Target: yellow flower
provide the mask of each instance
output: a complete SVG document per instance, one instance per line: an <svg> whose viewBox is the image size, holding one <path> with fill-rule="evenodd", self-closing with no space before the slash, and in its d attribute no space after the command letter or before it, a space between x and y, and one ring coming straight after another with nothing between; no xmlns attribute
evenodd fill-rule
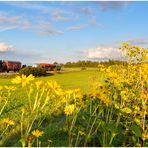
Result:
<svg viewBox="0 0 148 148"><path fill-rule="evenodd" d="M140 124L140 120L136 118L134 120L139 126Z"/></svg>
<svg viewBox="0 0 148 148"><path fill-rule="evenodd" d="M3 86L0 86L0 90L4 89L3 88Z"/></svg>
<svg viewBox="0 0 148 148"><path fill-rule="evenodd" d="M43 135L44 133L44 132L37 129L38 130L34 130L32 133L32 135L38 138L39 137Z"/></svg>
<svg viewBox="0 0 148 148"><path fill-rule="evenodd" d="M147 140L148 138L148 132L146 131L144 131L144 133L142 135L143 140Z"/></svg>
<svg viewBox="0 0 148 148"><path fill-rule="evenodd" d="M48 86L54 90L58 89L59 87L60 89L60 85L57 85L59 84L55 81L50 81L46 83L48 84Z"/></svg>
<svg viewBox="0 0 148 148"><path fill-rule="evenodd" d="M122 111L128 114L132 112L132 110L130 108L126 107L127 108L123 108Z"/></svg>
<svg viewBox="0 0 148 148"><path fill-rule="evenodd" d="M43 83L43 81L39 81L35 82L37 89L39 89Z"/></svg>
<svg viewBox="0 0 148 148"><path fill-rule="evenodd" d="M27 77L25 75L19 76L18 76L14 79L12 81L13 84L22 84L22 87L26 86L27 83L28 85L30 81L34 80L34 76L32 74Z"/></svg>
<svg viewBox="0 0 148 148"><path fill-rule="evenodd" d="M47 82L47 83L49 87L50 88L58 95L62 95L63 93L62 89L61 89L59 84L55 81L51 81Z"/></svg>
<svg viewBox="0 0 148 148"><path fill-rule="evenodd" d="M71 95L75 92L73 91L75 90L69 89L65 91L65 94L70 95Z"/></svg>
<svg viewBox="0 0 148 148"><path fill-rule="evenodd" d="M12 79L12 83L16 84L20 84L21 82L21 78L22 77L18 76L14 79Z"/></svg>
<svg viewBox="0 0 148 148"><path fill-rule="evenodd" d="M66 115L72 115L73 111L74 113L74 107L75 109L74 104L70 105L69 105L65 107L64 111Z"/></svg>
<svg viewBox="0 0 148 148"><path fill-rule="evenodd" d="M16 87L12 86L5 86L3 87L7 90L14 91L16 90Z"/></svg>
<svg viewBox="0 0 148 148"><path fill-rule="evenodd" d="M26 110L24 107L21 109L22 114L24 114Z"/></svg>
<svg viewBox="0 0 148 148"><path fill-rule="evenodd" d="M4 118L1 122L1 124L14 125L15 125L15 122L12 120L8 118Z"/></svg>

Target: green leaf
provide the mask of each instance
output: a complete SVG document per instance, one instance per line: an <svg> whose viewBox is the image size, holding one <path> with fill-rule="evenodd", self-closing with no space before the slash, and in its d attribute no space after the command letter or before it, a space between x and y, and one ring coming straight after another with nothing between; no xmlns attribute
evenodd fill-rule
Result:
<svg viewBox="0 0 148 148"><path fill-rule="evenodd" d="M134 124L133 124L131 128L133 132L137 137L141 137L142 135L142 130L138 125Z"/></svg>
<svg viewBox="0 0 148 148"><path fill-rule="evenodd" d="M113 132L117 132L117 128L116 127L115 121L111 121L108 125L108 127L109 131Z"/></svg>

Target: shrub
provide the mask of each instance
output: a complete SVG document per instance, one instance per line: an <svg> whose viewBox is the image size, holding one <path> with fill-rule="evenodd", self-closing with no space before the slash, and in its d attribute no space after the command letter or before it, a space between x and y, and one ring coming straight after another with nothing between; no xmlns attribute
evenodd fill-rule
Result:
<svg viewBox="0 0 148 148"><path fill-rule="evenodd" d="M82 67L81 70L86 70L86 67Z"/></svg>
<svg viewBox="0 0 148 148"><path fill-rule="evenodd" d="M22 74L20 75L25 74L23 75L29 76L31 74L36 77L41 76L45 76L46 74L46 70L42 68L30 67L24 67L26 68L22 68L19 72L19 74Z"/></svg>

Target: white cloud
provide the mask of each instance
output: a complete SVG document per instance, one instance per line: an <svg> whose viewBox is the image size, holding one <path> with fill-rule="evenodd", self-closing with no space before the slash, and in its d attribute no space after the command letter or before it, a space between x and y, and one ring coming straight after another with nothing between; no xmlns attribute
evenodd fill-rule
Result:
<svg viewBox="0 0 148 148"><path fill-rule="evenodd" d="M133 39L130 39L125 42L127 42L134 45L148 45L148 39L144 38L137 38Z"/></svg>
<svg viewBox="0 0 148 148"><path fill-rule="evenodd" d="M0 53L13 51L14 49L15 48L11 45L9 45L5 43L0 43Z"/></svg>
<svg viewBox="0 0 148 148"><path fill-rule="evenodd" d="M88 15L92 14L92 10L88 7L84 7L80 9L80 12L86 15Z"/></svg>
<svg viewBox="0 0 148 148"><path fill-rule="evenodd" d="M0 29L1 33L3 31L17 29L15 28L24 29L29 29L31 25L29 21L20 16L11 16L7 14L3 14L5 15L0 15Z"/></svg>
<svg viewBox="0 0 148 148"><path fill-rule="evenodd" d="M99 4L100 7L102 11L113 10L122 10L120 9L125 8L132 2L128 1L98 1L93 3L98 4Z"/></svg>
<svg viewBox="0 0 148 148"><path fill-rule="evenodd" d="M80 18L74 14L73 13L69 11L65 11L61 9L54 9L51 13L51 15L53 19L53 20L58 21L68 21L77 20Z"/></svg>
<svg viewBox="0 0 148 148"><path fill-rule="evenodd" d="M111 47L95 47L97 48L93 48L83 51L83 52L86 56L87 58L92 59L117 59L121 58L121 53L118 49Z"/></svg>
<svg viewBox="0 0 148 148"><path fill-rule="evenodd" d="M28 61L34 63L36 61L44 60L48 60L49 59L49 55L48 55L43 51L31 50L31 49L28 51L21 49L19 49L15 47L12 45L10 45L6 43L0 43L0 57L1 59L5 59L9 60L18 61L25 62L27 65Z"/></svg>
<svg viewBox="0 0 148 148"><path fill-rule="evenodd" d="M29 20L25 19L25 17L21 16L11 16L7 14L3 14L5 15L0 15L0 32L7 31L7 30L22 29L33 30L35 32L40 34L41 35L50 36L54 35L58 35L63 34L63 32L59 30L52 25L47 20L45 21L38 20L36 21L32 24Z"/></svg>
<svg viewBox="0 0 148 148"><path fill-rule="evenodd" d="M57 29L50 24L50 23L43 22L39 24L37 28L37 30L39 33L40 34L46 36L51 36L63 34L63 32Z"/></svg>
<svg viewBox="0 0 148 148"><path fill-rule="evenodd" d="M84 29L88 27L92 27L90 28L95 27L101 28L105 27L101 24L97 23L96 17L94 16L92 17L91 17L90 21L88 23L84 24L80 24L72 26L66 28L66 30L70 31L71 30L79 30Z"/></svg>
<svg viewBox="0 0 148 148"><path fill-rule="evenodd" d="M87 24L80 24L82 25L77 25L66 28L66 30L80 30L85 28L89 25Z"/></svg>

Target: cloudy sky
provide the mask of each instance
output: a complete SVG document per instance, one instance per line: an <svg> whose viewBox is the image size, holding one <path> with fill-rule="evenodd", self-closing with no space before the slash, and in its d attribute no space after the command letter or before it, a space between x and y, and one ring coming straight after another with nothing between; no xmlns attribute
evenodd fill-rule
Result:
<svg viewBox="0 0 148 148"><path fill-rule="evenodd" d="M32 63L45 62L53 63L54 61L61 62L84 60L96 60L117 59L121 58L118 49L123 41L126 42L148 48L148 2L118 2L97 1L93 2L89 1L80 1L70 2L62 1L58 2L54 1L38 2L40 1L28 2L10 1L2 2L1 0L0 5L0 59L17 60L28 64Z"/></svg>

